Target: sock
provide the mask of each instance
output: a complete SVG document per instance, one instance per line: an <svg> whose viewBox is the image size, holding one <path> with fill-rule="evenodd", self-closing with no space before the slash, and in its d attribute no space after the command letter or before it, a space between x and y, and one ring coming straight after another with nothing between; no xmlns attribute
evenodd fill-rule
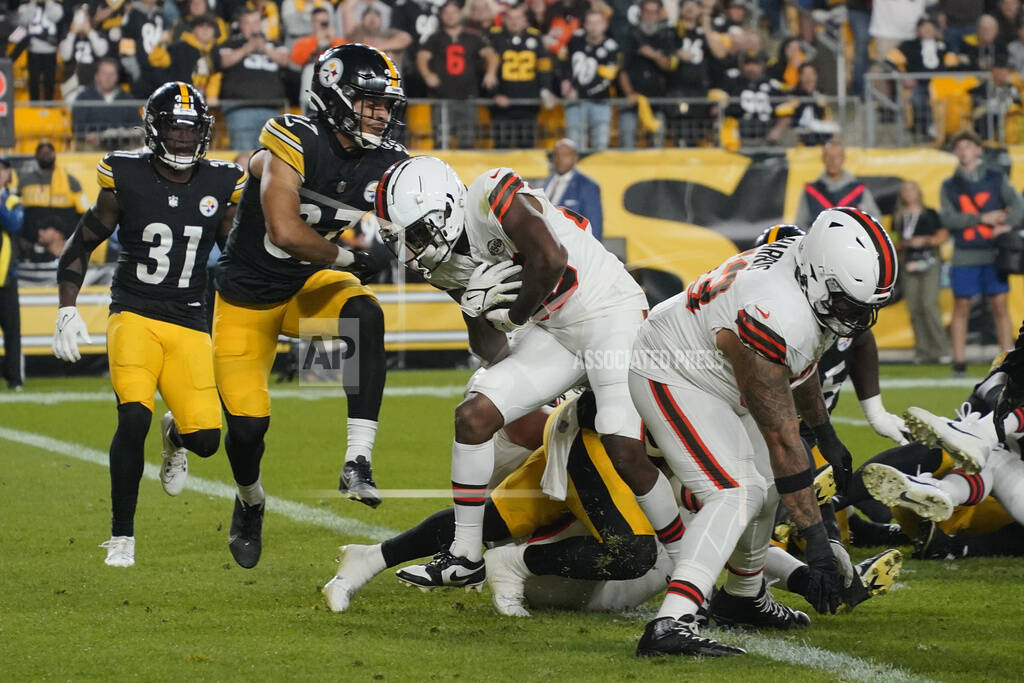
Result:
<svg viewBox="0 0 1024 683"><path fill-rule="evenodd" d="M350 417L347 420L347 449L345 457L346 462L355 461L358 456L364 456L368 462L372 460L372 452L378 425L377 421Z"/></svg>
<svg viewBox="0 0 1024 683"><path fill-rule="evenodd" d="M771 584L778 583L788 591L803 594L802 590L794 590L794 582L805 590L807 581L807 569L805 564L781 548L771 545L768 550L766 557L765 575ZM800 572L801 568L805 570ZM794 576L798 574L802 576Z"/></svg>
<svg viewBox="0 0 1024 683"><path fill-rule="evenodd" d="M651 535L631 536L618 535L615 543L603 543L591 535L575 536L550 544L528 544L524 555L525 567L534 575L555 575L574 579L593 580L627 580L640 577L653 566L657 558L657 545Z"/></svg>
<svg viewBox="0 0 1024 683"><path fill-rule="evenodd" d="M977 505L987 496L990 486L986 486L985 478L981 474L969 475L960 470L953 470L944 478L936 482L940 488L950 496L954 506L969 505Z"/></svg>
<svg viewBox="0 0 1024 683"><path fill-rule="evenodd" d="M480 444L470 445L453 442L452 461L452 487L455 510L455 534L451 549L453 555L464 557L473 562L482 560L483 525L484 513L487 491L487 484L493 471L494 455L493 438Z"/></svg>
<svg viewBox="0 0 1024 683"><path fill-rule="evenodd" d="M647 493L636 496L636 500L656 531L659 539L674 560L678 554L682 537L685 527L681 518L670 483L663 473L659 473L656 482Z"/></svg>
<svg viewBox="0 0 1024 683"><path fill-rule="evenodd" d="M985 469L991 472L992 482L992 494L1006 509L1009 514L1019 523L1024 524L1024 462L1020 457L1004 448L996 448L991 451Z"/></svg>
<svg viewBox="0 0 1024 683"><path fill-rule="evenodd" d="M1018 434L1024 431L1024 407L1016 409L1005 418L1004 423L1004 432L1007 437L1014 434Z"/></svg>
<svg viewBox="0 0 1024 683"><path fill-rule="evenodd" d="M677 619L688 614L695 614L704 601L705 597L698 587L691 582L672 578L669 583L663 601L656 618L670 617Z"/></svg>
<svg viewBox="0 0 1024 683"><path fill-rule="evenodd" d="M180 448L184 447L181 435L175 422L172 422L172 424L168 434L168 438L175 447Z"/></svg>
<svg viewBox="0 0 1024 683"><path fill-rule="evenodd" d="M135 402L118 405L118 425L111 443L109 454L109 471L111 484L112 536L134 536L134 519L138 497L139 483L143 475L145 440L151 421L151 412L140 403Z"/></svg>
<svg viewBox="0 0 1024 683"><path fill-rule="evenodd" d="M266 495L261 482L261 477L258 477L256 481L248 485L237 485L239 499L248 506L265 504Z"/></svg>
<svg viewBox="0 0 1024 683"><path fill-rule="evenodd" d="M794 569L787 579L785 583L787 591L803 596L806 596L809 584L810 573L809 567L799 562L799 566Z"/></svg>
<svg viewBox="0 0 1024 683"><path fill-rule="evenodd" d="M380 547L386 567L393 567L420 558L430 556L450 546L454 538L454 508L450 508L434 513L412 528L383 542ZM504 541L511 537L511 533L492 502L488 501L484 507L483 538L484 542Z"/></svg>

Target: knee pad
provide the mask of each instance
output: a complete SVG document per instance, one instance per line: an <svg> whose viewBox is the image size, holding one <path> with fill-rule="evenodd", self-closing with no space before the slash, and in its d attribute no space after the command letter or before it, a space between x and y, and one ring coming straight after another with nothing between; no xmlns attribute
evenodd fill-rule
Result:
<svg viewBox="0 0 1024 683"><path fill-rule="evenodd" d="M622 383L604 388L600 391L595 391L597 411L594 421L595 431L601 435L614 435L637 439L642 438L641 419L634 406L627 384Z"/></svg>
<svg viewBox="0 0 1024 683"><path fill-rule="evenodd" d="M220 429L205 429L187 434L181 434L181 439L185 448L191 452L199 456L204 458L212 456L218 450L220 442Z"/></svg>
<svg viewBox="0 0 1024 683"><path fill-rule="evenodd" d="M343 306L338 317L345 318L358 318L361 326L361 337L366 331L379 329L383 334L384 324L384 318L382 310L378 302L369 296L361 295L349 299ZM367 326L364 330L363 326Z"/></svg>
<svg viewBox="0 0 1024 683"><path fill-rule="evenodd" d="M140 402L130 402L118 405L118 422L117 431L125 438L144 443L147 434L151 424L152 412Z"/></svg>
<svg viewBox="0 0 1024 683"><path fill-rule="evenodd" d="M226 414L227 434L225 441L225 447L230 448L236 445L243 448L255 448L262 440L269 427L269 417L243 417Z"/></svg>

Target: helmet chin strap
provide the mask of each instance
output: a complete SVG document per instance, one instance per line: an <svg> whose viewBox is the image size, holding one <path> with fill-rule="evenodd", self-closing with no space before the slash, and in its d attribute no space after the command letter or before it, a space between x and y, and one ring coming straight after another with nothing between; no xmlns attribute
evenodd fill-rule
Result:
<svg viewBox="0 0 1024 683"><path fill-rule="evenodd" d="M167 149L166 145L161 142L159 147L163 150L158 156L159 160L171 168L177 170L187 170L193 167L198 161L199 155L194 151L191 157L173 154Z"/></svg>

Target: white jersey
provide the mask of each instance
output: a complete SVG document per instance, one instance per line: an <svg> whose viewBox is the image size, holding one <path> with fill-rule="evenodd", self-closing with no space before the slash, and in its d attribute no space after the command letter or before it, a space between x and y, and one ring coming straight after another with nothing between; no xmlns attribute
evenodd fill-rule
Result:
<svg viewBox="0 0 1024 683"><path fill-rule="evenodd" d="M495 263L515 259L518 249L502 228L502 221L517 194L530 196L540 204L542 218L554 236L567 249L568 261L563 277L532 319L546 328L561 328L602 316L613 310L647 308L645 295L618 259L593 236L589 221L568 209L557 208L547 199L542 190L531 188L510 168L495 168L479 176L468 189L466 204L466 235L468 239L468 254L455 252L430 275L428 280L437 287L448 290L466 287L473 269L481 263Z"/></svg>
<svg viewBox="0 0 1024 683"><path fill-rule="evenodd" d="M716 335L721 329L732 331L752 350L771 361L786 366L794 383L809 376L824 351L836 338L819 325L795 276L797 247L802 237L784 239L734 256L693 282L686 291L656 306L642 326L633 348L631 370L643 377L667 384L690 385L722 399L731 405L738 414L746 414L731 364L716 347Z"/></svg>

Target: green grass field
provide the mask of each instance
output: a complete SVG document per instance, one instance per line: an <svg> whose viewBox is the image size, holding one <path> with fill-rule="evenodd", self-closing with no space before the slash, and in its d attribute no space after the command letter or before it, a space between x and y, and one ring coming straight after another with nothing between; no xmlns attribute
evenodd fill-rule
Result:
<svg viewBox="0 0 1024 683"><path fill-rule="evenodd" d="M449 502L443 499L392 498L375 511L342 498L334 490L344 451L344 400L285 386L291 395L276 397L262 479L269 494L299 506L271 500L265 525L263 558L253 571L236 566L225 545L231 512L229 466L222 451L206 461L190 457L191 481L203 487L170 499L153 478L142 481L136 525L136 567L126 569L107 568L98 544L109 537L109 479L104 463L116 416L108 381L95 379L29 381L27 395L0 393L0 578L0 657L3 680L59 679L438 680L618 680L699 676L707 680L1006 680L1020 677L1024 628L1024 562L1017 559L970 559L953 562L907 562L897 589L846 614L814 617L811 628L789 634L719 634L722 639L748 647L748 657L700 662L688 659L637 661L631 653L657 602L628 614L580 614L538 611L527 621L496 616L487 593L451 591L426 594L401 586L388 571L371 582L343 615L328 612L319 589L333 574L338 546L409 527ZM466 372L392 372L375 453L375 476L382 487L444 489L449 481L451 418ZM950 413L970 389L949 385L884 389L886 406L895 413L912 404ZM888 445L863 424L851 389L836 411L838 430L859 462ZM946 368L884 367L883 379L946 378ZM160 443L154 419L146 461L158 464ZM803 601L776 591L781 600L797 606ZM871 552L853 550L855 562Z"/></svg>

